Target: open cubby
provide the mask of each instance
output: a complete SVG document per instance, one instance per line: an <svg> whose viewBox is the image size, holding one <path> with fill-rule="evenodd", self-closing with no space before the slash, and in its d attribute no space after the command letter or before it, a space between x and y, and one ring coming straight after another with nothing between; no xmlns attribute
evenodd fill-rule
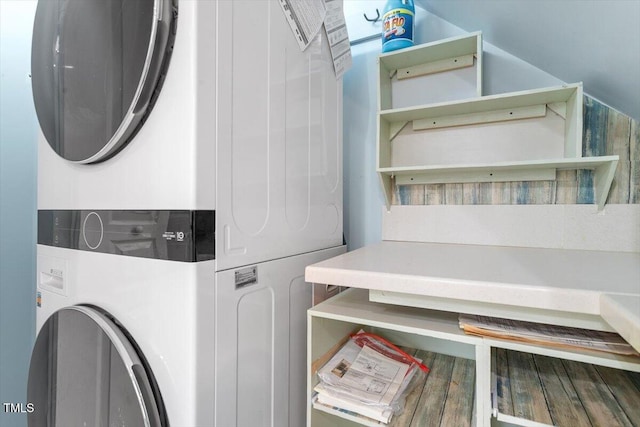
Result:
<svg viewBox="0 0 640 427"><path fill-rule="evenodd" d="M640 425L640 415L637 404L640 400L640 360L632 356L622 356L586 350L566 349L467 335L459 328L458 313L384 304L369 301L367 289L351 288L308 310L308 394L307 427L348 427L362 425L385 425L366 421L337 409L313 403L313 388L318 382L316 371L343 342L345 337L361 328L380 335L411 351L432 369L407 397L404 411L392 417L389 427L403 427L427 425L442 426L467 426L514 425L532 426L549 425L567 426L590 425L627 426Z"/></svg>

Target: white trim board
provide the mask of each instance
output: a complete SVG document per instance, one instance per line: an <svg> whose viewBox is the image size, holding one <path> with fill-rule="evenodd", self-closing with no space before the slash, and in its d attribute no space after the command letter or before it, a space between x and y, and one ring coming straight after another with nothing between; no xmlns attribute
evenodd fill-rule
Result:
<svg viewBox="0 0 640 427"><path fill-rule="evenodd" d="M382 206L382 240L392 240L416 242L451 243L502 246L515 246L545 248L629 252L640 252L640 204L608 205L599 213L596 205L464 205L392 206L389 212Z"/></svg>

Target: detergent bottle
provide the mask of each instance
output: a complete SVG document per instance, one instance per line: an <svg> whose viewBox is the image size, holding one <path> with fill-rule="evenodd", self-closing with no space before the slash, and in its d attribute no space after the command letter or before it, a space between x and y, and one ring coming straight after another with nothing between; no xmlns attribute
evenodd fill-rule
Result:
<svg viewBox="0 0 640 427"><path fill-rule="evenodd" d="M384 9L382 25L382 52L387 52L415 45L413 39L415 10L413 0L388 0Z"/></svg>

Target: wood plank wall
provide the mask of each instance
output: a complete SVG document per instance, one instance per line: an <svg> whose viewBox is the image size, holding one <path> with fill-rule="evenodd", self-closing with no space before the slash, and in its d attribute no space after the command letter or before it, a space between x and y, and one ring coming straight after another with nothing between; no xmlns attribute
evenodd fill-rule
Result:
<svg viewBox="0 0 640 427"><path fill-rule="evenodd" d="M594 204L593 175L591 170L557 171L556 181L540 181L493 183L406 185L395 186L392 203L397 205L490 204ZM619 155L620 159L607 203L616 204L640 204L640 123L586 95L584 96L583 156Z"/></svg>
<svg viewBox="0 0 640 427"><path fill-rule="evenodd" d="M403 410L397 417L393 417L388 427L469 427L474 425L475 379L475 361L423 350L403 349L421 360L431 369L427 375L417 374L410 386L411 392L407 395Z"/></svg>
<svg viewBox="0 0 640 427"><path fill-rule="evenodd" d="M533 421L539 423L561 427L592 426L620 426L631 427L640 425L640 373L627 371L568 360L497 348L492 349L493 365L496 376L497 408L500 413Z"/></svg>

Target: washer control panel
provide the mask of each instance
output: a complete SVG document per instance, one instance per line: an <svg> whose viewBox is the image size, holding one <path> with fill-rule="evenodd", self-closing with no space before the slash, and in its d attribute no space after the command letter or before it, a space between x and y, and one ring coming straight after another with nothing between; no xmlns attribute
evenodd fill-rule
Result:
<svg viewBox="0 0 640 427"><path fill-rule="evenodd" d="M215 211L163 210L39 210L38 215L38 244L73 249L120 255L190 262L215 259Z"/></svg>

